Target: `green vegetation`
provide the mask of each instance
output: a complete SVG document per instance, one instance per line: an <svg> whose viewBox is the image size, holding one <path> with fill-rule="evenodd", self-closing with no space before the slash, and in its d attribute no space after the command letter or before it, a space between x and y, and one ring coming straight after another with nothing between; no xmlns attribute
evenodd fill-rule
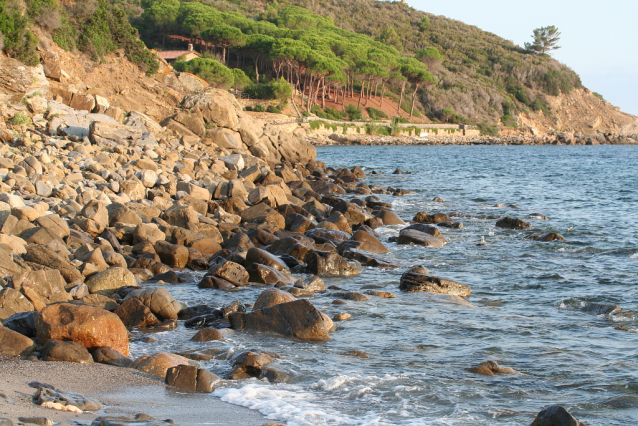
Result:
<svg viewBox="0 0 638 426"><path fill-rule="evenodd" d="M477 124L482 136L499 136L500 134L498 126L494 124L490 123L486 121L484 121Z"/></svg>
<svg viewBox="0 0 638 426"><path fill-rule="evenodd" d="M347 116L348 120L352 121L361 119L362 115L362 113L361 109L357 107L353 104L348 104L345 108L345 115Z"/></svg>
<svg viewBox="0 0 638 426"><path fill-rule="evenodd" d="M9 124L13 125L17 125L30 124L31 120L29 116L25 115L26 114L16 113L13 118L8 121Z"/></svg>
<svg viewBox="0 0 638 426"><path fill-rule="evenodd" d="M258 99L272 99L282 101L284 101L292 96L292 85L288 83L285 79L281 78L280 79L269 83L258 83L252 84L245 88L245 92L251 96Z"/></svg>
<svg viewBox="0 0 638 426"><path fill-rule="evenodd" d="M202 58L197 58L192 60L177 62L173 65L175 69L180 72L189 72L194 74L206 81L213 87L227 89L233 87L235 80L235 76L232 70L214 59Z"/></svg>
<svg viewBox="0 0 638 426"><path fill-rule="evenodd" d="M556 50L561 47L557 45L561 34L555 26L548 26L539 28L533 30L533 43L525 43L526 50L536 53L545 54L552 50Z"/></svg>
<svg viewBox="0 0 638 426"><path fill-rule="evenodd" d="M121 9L112 5L106 0L92 0L74 3L67 6L62 5L56 0L25 0L26 12L23 16L19 7L19 3L13 0L0 0L0 33L4 34L4 50L8 55L29 65L39 64L39 58L36 50L37 40L31 29L35 24L50 32L53 39L60 47L69 50L78 49L91 55L94 60L102 60L104 55L118 49L123 49L126 56L150 75L158 70L158 63L154 54L145 48L144 43L139 40L137 30L130 25L127 14Z"/></svg>
<svg viewBox="0 0 638 426"><path fill-rule="evenodd" d="M374 120L378 120L387 119L388 117L386 113L373 107L368 107L367 110L370 119Z"/></svg>

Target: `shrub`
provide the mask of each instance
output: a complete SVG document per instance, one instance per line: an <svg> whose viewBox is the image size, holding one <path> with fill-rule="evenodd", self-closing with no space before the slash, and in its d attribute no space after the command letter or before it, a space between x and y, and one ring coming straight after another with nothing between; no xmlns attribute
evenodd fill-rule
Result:
<svg viewBox="0 0 638 426"><path fill-rule="evenodd" d="M192 60L176 62L173 66L178 72L189 72L194 74L208 82L211 86L224 89L228 89L233 86L235 79L233 71L214 59L198 58Z"/></svg>
<svg viewBox="0 0 638 426"><path fill-rule="evenodd" d="M282 113L281 109L278 108L272 105L270 105L266 108L266 112L271 113L280 114Z"/></svg>
<svg viewBox="0 0 638 426"><path fill-rule="evenodd" d="M357 120L361 118L362 116L362 112L360 108L358 108L353 104L348 104L345 108L345 114L351 122L352 121Z"/></svg>
<svg viewBox="0 0 638 426"><path fill-rule="evenodd" d="M245 106L244 109L244 111L253 111L253 107L251 106Z"/></svg>
<svg viewBox="0 0 638 426"><path fill-rule="evenodd" d="M381 135L390 136L391 134L391 130L388 126L384 126L368 125L369 126L365 126L366 134L371 135Z"/></svg>
<svg viewBox="0 0 638 426"><path fill-rule="evenodd" d="M387 119L388 117L386 113L373 107L368 107L367 110L368 114L372 120L376 120Z"/></svg>
<svg viewBox="0 0 638 426"><path fill-rule="evenodd" d="M603 96L600 94L596 92L593 92L593 95L597 97L602 100L604 100Z"/></svg>
<svg viewBox="0 0 638 426"><path fill-rule="evenodd" d="M501 122L502 122L504 126L516 128L518 128L518 126L517 122L514 117L513 117L510 115L505 115L501 117Z"/></svg>
<svg viewBox="0 0 638 426"><path fill-rule="evenodd" d="M254 98L261 99L274 99L282 101L292 97L292 85L282 78L278 80L268 83L251 84L243 90Z"/></svg>
<svg viewBox="0 0 638 426"><path fill-rule="evenodd" d="M18 7L14 3L7 0L0 0L0 31L3 35L4 45L4 49L8 56L12 57L30 66L36 66L39 62L39 58L36 50L37 42L37 38L29 29L30 24L28 18L22 15Z"/></svg>
<svg viewBox="0 0 638 426"><path fill-rule="evenodd" d="M343 119L345 114L341 111L339 111L331 107L325 108L325 112L328 117L328 118L333 120L338 121Z"/></svg>
<svg viewBox="0 0 638 426"><path fill-rule="evenodd" d="M486 136L499 136L500 134L498 126L487 121L485 121L478 123L478 127L481 132L481 135Z"/></svg>
<svg viewBox="0 0 638 426"><path fill-rule="evenodd" d="M254 106L253 109L254 112L265 112L266 110L263 105L259 104L258 104Z"/></svg>

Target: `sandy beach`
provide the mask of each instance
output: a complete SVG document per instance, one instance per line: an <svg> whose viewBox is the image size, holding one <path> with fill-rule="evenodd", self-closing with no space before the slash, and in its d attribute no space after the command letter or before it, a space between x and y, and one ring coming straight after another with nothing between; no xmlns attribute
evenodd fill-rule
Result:
<svg viewBox="0 0 638 426"><path fill-rule="evenodd" d="M25 361L18 358L1 357L0 362L0 391L10 399L0 398L0 418L8 418L15 423L19 417L46 417L63 425L80 424L89 425L96 418L96 414L76 414L43 408L33 403L31 397L36 391L27 385L32 381L38 381L52 385L57 389L79 393L96 399L105 405L105 409L98 412L97 415L124 415L131 416L138 413L143 413L162 420L169 419L180 425L215 425L228 424L252 426L263 425L269 423L258 412L222 402L218 399L207 394L187 394L170 389L160 381L139 371L100 364L92 365L83 365L74 363Z"/></svg>

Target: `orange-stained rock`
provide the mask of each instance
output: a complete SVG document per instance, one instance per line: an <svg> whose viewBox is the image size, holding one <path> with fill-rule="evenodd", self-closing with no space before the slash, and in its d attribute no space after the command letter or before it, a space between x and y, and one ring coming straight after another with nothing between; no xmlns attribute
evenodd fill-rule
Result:
<svg viewBox="0 0 638 426"><path fill-rule="evenodd" d="M162 379L166 377L166 373L169 368L178 366L179 365L188 365L188 359L178 355L164 352L160 352L155 354L141 357L134 362L131 367Z"/></svg>
<svg viewBox="0 0 638 426"><path fill-rule="evenodd" d="M41 345L52 339L63 341L75 341L88 349L99 347L109 347L125 355L129 355L129 346L127 330L119 317L115 314L91 305L76 303L59 303L44 307L36 319L37 339Z"/></svg>

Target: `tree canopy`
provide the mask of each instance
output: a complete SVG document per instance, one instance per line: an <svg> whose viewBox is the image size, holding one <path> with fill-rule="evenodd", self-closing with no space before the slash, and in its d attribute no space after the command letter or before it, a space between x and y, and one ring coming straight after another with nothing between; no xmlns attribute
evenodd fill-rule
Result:
<svg viewBox="0 0 638 426"><path fill-rule="evenodd" d="M536 53L545 54L552 50L556 50L560 48L557 44L560 38L561 33L558 30L554 25L550 26L538 28L533 30L533 43L525 43L526 50Z"/></svg>

